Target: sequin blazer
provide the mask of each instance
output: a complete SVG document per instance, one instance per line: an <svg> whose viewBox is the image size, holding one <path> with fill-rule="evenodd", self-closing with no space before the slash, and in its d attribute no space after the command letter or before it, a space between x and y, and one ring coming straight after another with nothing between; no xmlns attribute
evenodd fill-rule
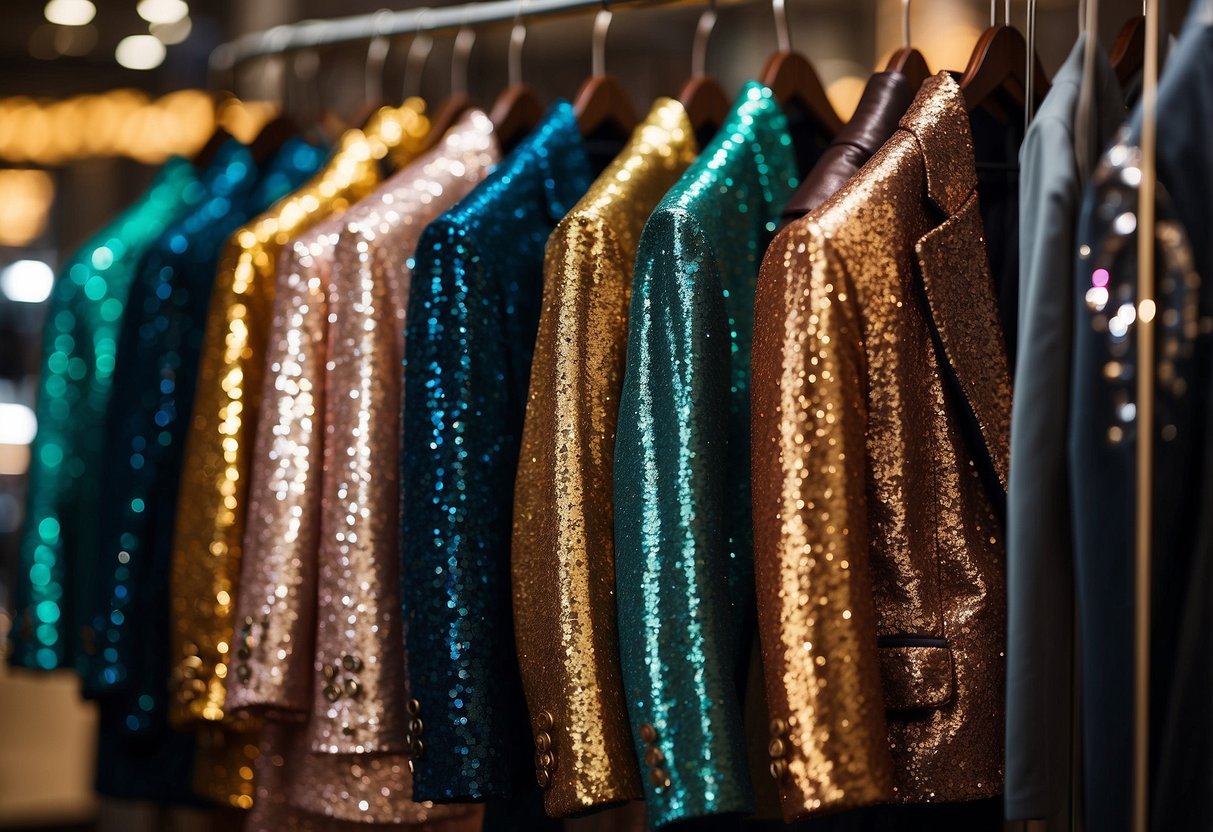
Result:
<svg viewBox="0 0 1213 832"><path fill-rule="evenodd" d="M795 190L795 157L785 115L768 88L752 82L744 86L721 130L657 206L642 232L633 277L625 374L619 402L614 474L616 573L619 642L624 687L651 828L707 815L749 813L753 806L738 685L752 639L753 600L749 508L749 358L754 288L762 255L777 223L780 208Z"/></svg>
<svg viewBox="0 0 1213 832"><path fill-rule="evenodd" d="M973 145L962 95L957 83L944 73L926 81L893 137L832 199L780 232L765 256L758 288L753 355L753 462L756 583L770 719L769 752L785 818L882 802L957 801L999 794L1002 782L1005 609L1004 544L1000 512L1007 476L1011 390L977 196Z"/></svg>

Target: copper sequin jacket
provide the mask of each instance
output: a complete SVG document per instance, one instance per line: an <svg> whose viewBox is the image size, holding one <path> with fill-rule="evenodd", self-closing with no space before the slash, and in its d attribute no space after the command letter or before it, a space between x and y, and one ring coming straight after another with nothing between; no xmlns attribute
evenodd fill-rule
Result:
<svg viewBox="0 0 1213 832"><path fill-rule="evenodd" d="M757 297L753 362L753 464L756 577L769 707L771 773L778 781L785 818L881 802L957 801L999 794L1002 782L1005 585L1002 525L996 508L1004 499L1008 462L1010 383L979 210L973 147L961 90L943 73L925 82L898 131L837 195L780 233L765 256Z"/></svg>

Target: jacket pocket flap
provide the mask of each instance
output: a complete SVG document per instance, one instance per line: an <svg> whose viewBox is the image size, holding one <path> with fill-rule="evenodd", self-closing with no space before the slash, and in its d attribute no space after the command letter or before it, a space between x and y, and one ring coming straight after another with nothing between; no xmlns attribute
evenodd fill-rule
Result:
<svg viewBox="0 0 1213 832"><path fill-rule="evenodd" d="M879 651L885 704L887 710L906 710L940 708L949 702L954 694L954 685L951 649L946 646L900 646L881 646Z"/></svg>

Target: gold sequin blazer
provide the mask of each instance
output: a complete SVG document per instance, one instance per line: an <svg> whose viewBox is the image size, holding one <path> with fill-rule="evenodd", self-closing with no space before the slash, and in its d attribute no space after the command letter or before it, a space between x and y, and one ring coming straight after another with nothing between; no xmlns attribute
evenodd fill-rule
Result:
<svg viewBox="0 0 1213 832"><path fill-rule="evenodd" d="M758 608L770 715L770 773L778 782L785 818L876 803L955 801L997 795L1002 786L1005 607L1004 541L1000 517L1007 479L1011 389L979 209L973 147L964 99L956 82L943 72L926 82L892 138L832 199L779 233L766 254L758 287L753 358L753 501Z"/></svg>

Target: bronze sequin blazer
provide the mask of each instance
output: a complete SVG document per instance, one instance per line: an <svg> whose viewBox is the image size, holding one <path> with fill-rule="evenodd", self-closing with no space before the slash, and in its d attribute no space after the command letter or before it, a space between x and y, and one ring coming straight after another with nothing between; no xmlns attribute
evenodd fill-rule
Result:
<svg viewBox="0 0 1213 832"><path fill-rule="evenodd" d="M976 190L977 180L968 118L959 86L944 73L926 81L893 137L834 197L778 234L766 255L758 288L753 356L753 500L758 607L770 717L770 771L778 781L785 818L882 802L954 801L997 795L1002 785L1005 606L1004 542L999 509L1006 497L1011 390Z"/></svg>

